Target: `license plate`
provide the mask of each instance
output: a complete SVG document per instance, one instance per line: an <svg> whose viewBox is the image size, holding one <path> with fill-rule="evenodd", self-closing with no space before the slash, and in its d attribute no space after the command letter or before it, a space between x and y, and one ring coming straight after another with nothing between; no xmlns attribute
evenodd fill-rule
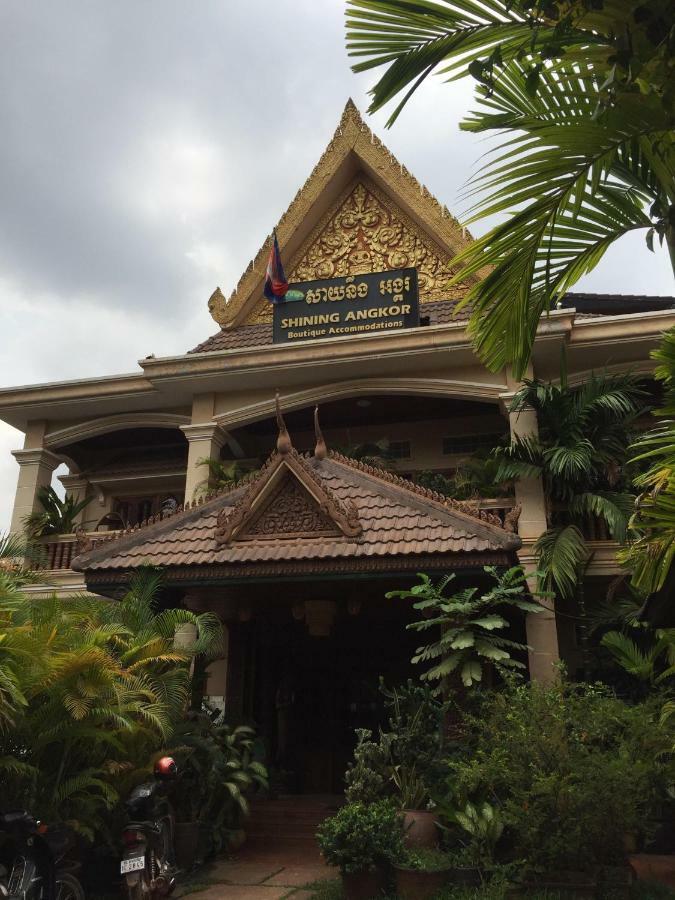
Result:
<svg viewBox="0 0 675 900"><path fill-rule="evenodd" d="M145 856L143 853L142 855L128 858L122 860L120 870L122 875L130 872L142 870L145 866Z"/></svg>

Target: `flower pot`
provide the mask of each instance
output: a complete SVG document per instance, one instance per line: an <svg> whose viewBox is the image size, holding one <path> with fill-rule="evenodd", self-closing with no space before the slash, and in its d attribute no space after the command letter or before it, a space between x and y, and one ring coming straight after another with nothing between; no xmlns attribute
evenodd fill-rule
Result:
<svg viewBox="0 0 675 900"><path fill-rule="evenodd" d="M410 848L433 848L437 846L438 839L437 818L435 813L425 810L403 810L404 844Z"/></svg>
<svg viewBox="0 0 675 900"><path fill-rule="evenodd" d="M413 869L395 866L395 873L396 893L399 900L425 900L439 893L449 881L451 868L435 871L426 871L422 869Z"/></svg>
<svg viewBox="0 0 675 900"><path fill-rule="evenodd" d="M379 867L374 869L342 874L343 892L346 900L372 900L385 894L387 890L387 883L386 874L383 868Z"/></svg>
<svg viewBox="0 0 675 900"><path fill-rule="evenodd" d="M227 849L232 852L235 852L241 848L246 841L247 836L245 830L241 828L228 830L226 839Z"/></svg>
<svg viewBox="0 0 675 900"><path fill-rule="evenodd" d="M675 888L675 854L650 854L642 853L629 856L629 862L638 879L656 882L671 888Z"/></svg>
<svg viewBox="0 0 675 900"><path fill-rule="evenodd" d="M198 861L198 854L200 834L200 824L197 820L187 822L176 822L174 828L174 848L177 866L181 869L188 871L194 867Z"/></svg>
<svg viewBox="0 0 675 900"><path fill-rule="evenodd" d="M638 853L638 834L635 832L625 832L622 837L622 841L624 852L628 855Z"/></svg>

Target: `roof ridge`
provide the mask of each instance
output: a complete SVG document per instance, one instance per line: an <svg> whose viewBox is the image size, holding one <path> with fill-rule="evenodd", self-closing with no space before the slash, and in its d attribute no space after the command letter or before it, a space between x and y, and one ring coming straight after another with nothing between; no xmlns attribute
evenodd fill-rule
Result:
<svg viewBox="0 0 675 900"><path fill-rule="evenodd" d="M460 501L432 490L387 470L366 464L359 460L353 459L333 450L329 450L329 458L369 475L377 477L384 481L433 501L491 525L499 527L502 531L507 532L498 516L480 508L475 501Z"/></svg>

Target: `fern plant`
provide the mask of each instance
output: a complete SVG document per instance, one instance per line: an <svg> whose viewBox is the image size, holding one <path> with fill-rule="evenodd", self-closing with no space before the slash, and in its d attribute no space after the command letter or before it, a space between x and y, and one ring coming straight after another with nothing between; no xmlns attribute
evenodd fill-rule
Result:
<svg viewBox="0 0 675 900"><path fill-rule="evenodd" d="M458 676L465 688L476 687L482 680L486 665L503 675L526 667L511 654L526 651L527 646L502 636L509 624L502 611L540 612L542 608L539 604L526 599L527 585L524 573L520 567L513 567L500 574L495 567L485 567L484 571L496 582L491 589L481 593L477 587L469 587L449 596L445 593L455 578L454 574L444 576L436 585L427 574L417 574L421 582L407 590L387 592L387 598L413 599L413 608L422 613L421 620L409 624L407 628L421 633L440 629L440 636L435 640L418 648L412 663L433 663L421 676L422 681L438 683L437 693L448 688L453 677Z"/></svg>

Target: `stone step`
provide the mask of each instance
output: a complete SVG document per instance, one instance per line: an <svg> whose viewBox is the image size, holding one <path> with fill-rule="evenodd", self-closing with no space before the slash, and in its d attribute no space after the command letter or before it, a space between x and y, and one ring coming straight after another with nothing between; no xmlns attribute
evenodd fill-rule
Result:
<svg viewBox="0 0 675 900"><path fill-rule="evenodd" d="M343 801L341 797L318 795L307 795L303 796L288 796L266 799L258 799L251 805L251 815L246 824L247 835L252 842L260 843L273 843L275 846L281 842L314 845L316 830L324 820L335 813Z"/></svg>

